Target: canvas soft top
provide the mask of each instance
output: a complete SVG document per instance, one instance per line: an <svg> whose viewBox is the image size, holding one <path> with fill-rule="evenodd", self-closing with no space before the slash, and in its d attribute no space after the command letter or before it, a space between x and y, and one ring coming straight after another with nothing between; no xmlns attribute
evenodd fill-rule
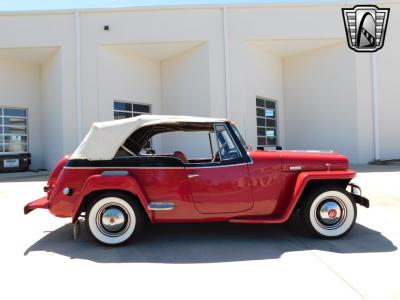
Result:
<svg viewBox="0 0 400 300"><path fill-rule="evenodd" d="M154 125L186 123L207 123L226 122L226 119L183 116L155 115L141 115L136 117L117 120L93 123L88 133L78 147L73 153L70 159L107 160L113 159L116 153L120 147L131 134L142 127Z"/></svg>

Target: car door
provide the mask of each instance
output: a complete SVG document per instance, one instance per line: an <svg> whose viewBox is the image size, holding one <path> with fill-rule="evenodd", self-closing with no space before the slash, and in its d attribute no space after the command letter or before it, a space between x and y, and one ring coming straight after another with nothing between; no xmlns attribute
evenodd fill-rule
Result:
<svg viewBox="0 0 400 300"><path fill-rule="evenodd" d="M248 210L253 207L253 202L247 162L249 158L246 156L245 151L241 151L232 136L234 134L225 124L215 125L214 137L215 135L214 148L211 144L212 148L216 149L215 161L204 164L191 165L187 167L188 176L191 188L193 202L196 208L199 212L207 214L228 213L234 213Z"/></svg>

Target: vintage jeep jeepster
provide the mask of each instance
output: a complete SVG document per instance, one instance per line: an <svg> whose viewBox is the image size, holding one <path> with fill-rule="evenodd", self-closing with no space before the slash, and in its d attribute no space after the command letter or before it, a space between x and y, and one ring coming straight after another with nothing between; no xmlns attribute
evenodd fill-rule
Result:
<svg viewBox="0 0 400 300"><path fill-rule="evenodd" d="M369 208L369 201L361 195L360 188L350 183L356 172L349 170L347 157L331 152L268 151L252 150L248 147L234 124L228 120L196 117L143 115L134 118L94 123L87 135L72 155L67 155L57 163L44 189L47 195L26 205L24 209L25 214L37 208L45 208L58 217L71 217L74 224L83 216L89 235L96 241L104 245L119 245L133 238L148 219L151 222L221 222L257 224L286 222L294 211L299 211L302 223L315 235L325 238L338 238L348 233L354 225L357 214L356 203ZM200 138L189 140L185 135L183 147L208 149L209 157L187 157L177 145L179 134L201 134L207 138L202 143ZM150 143L156 143L160 136L163 143L169 145L170 154L160 154L148 149Z"/></svg>

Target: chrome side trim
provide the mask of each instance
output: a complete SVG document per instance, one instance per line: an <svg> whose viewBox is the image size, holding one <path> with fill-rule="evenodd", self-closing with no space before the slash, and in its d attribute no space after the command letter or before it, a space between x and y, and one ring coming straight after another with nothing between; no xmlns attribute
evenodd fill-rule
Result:
<svg viewBox="0 0 400 300"><path fill-rule="evenodd" d="M148 209L151 210L173 210L175 207L175 203L171 202L150 202L148 205Z"/></svg>
<svg viewBox="0 0 400 300"><path fill-rule="evenodd" d="M292 166L290 166L289 169L291 171L298 171L302 169L302 166L296 165Z"/></svg>
<svg viewBox="0 0 400 300"><path fill-rule="evenodd" d="M87 166L83 167L72 167L64 166L64 169L115 169L124 169L122 170L131 169L186 169L183 167L113 167L111 166L112 167L103 166L105 167L99 166L95 166L91 167Z"/></svg>
<svg viewBox="0 0 400 300"><path fill-rule="evenodd" d="M221 168L238 166L247 165L253 164L253 161L249 162L236 164L222 165L208 166L204 166L198 165L200 166L182 167L160 167L156 166L152 167L95 167L97 166L91 167L72 167L64 166L64 169L114 169L112 170L121 169L125 170L128 169L198 169L217 168Z"/></svg>
<svg viewBox="0 0 400 300"><path fill-rule="evenodd" d="M245 165L252 164L250 163L241 163L237 164L223 165L207 166L203 166L205 167L199 166L186 167L186 169L197 169L214 168L219 168L232 167Z"/></svg>
<svg viewBox="0 0 400 300"><path fill-rule="evenodd" d="M101 176L125 176L129 175L129 172L127 171L103 171L101 174Z"/></svg>
<svg viewBox="0 0 400 300"><path fill-rule="evenodd" d="M199 174L188 174L188 178L194 178L199 176Z"/></svg>

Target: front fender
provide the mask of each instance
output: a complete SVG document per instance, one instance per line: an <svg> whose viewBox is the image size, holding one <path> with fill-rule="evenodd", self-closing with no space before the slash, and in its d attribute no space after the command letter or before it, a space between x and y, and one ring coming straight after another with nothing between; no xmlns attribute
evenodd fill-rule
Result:
<svg viewBox="0 0 400 300"><path fill-rule="evenodd" d="M289 204L280 221L284 222L288 220L297 204L305 188L310 181L319 180L346 180L350 181L352 179L356 176L356 172L351 170L339 170L337 171L317 171L301 172L298 176L294 186L293 192L290 196Z"/></svg>
<svg viewBox="0 0 400 300"><path fill-rule="evenodd" d="M83 186L80 194L79 205L77 205L73 215L72 222L74 223L78 218L80 213L80 209L84 200L86 196L93 192L104 190L118 190L125 191L137 196L143 207L152 222L153 219L152 214L148 209L149 200L146 194L140 186L136 179L132 175L114 176L106 176L99 174L101 175L93 175L87 178Z"/></svg>

